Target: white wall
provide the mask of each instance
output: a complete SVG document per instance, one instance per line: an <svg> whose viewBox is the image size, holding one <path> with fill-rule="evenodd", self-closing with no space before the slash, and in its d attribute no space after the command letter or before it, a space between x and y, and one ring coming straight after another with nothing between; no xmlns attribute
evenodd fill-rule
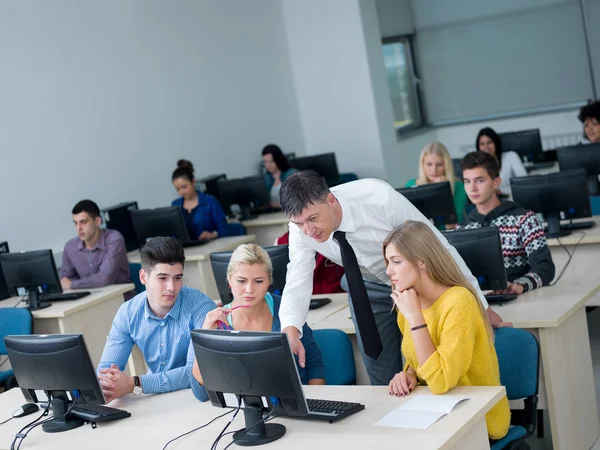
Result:
<svg viewBox="0 0 600 450"><path fill-rule="evenodd" d="M381 37L394 37L402 35L410 34L414 32L414 22L410 0L376 0L376 5Z"/></svg>
<svg viewBox="0 0 600 450"><path fill-rule="evenodd" d="M373 75L379 78L377 66L369 66L370 58L379 58L383 75L383 58L380 46L376 47L377 56L368 54L373 50L372 42L380 39L374 0L281 0L283 16L297 97L307 153L314 154L335 151L340 172L355 172L361 177L385 178L384 159L384 146L394 145L393 139L388 139L380 128L383 123L393 137L393 130L386 125L393 123L389 94L380 102L382 96L373 89L387 89L385 78L376 80L381 86L374 87Z"/></svg>
<svg viewBox="0 0 600 450"><path fill-rule="evenodd" d="M108 0L101 2L23 0L3 3L0 19L0 52L3 61L0 88L0 159L3 173L0 177L0 240L8 240L12 251L46 248L61 249L65 241L74 235L70 212L77 200L90 197L102 207L129 200L138 200L140 207L167 206L176 195L169 178L178 158L188 158L195 164L197 176L226 172L231 176L255 174L263 145L274 141L287 152L305 153L304 145L278 0L245 1L181 0L173 3L156 0Z"/></svg>

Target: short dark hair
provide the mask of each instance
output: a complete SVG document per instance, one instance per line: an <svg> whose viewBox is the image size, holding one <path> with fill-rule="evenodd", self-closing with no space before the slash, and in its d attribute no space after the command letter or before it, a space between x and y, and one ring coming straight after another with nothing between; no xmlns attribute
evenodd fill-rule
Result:
<svg viewBox="0 0 600 450"><path fill-rule="evenodd" d="M280 148L280 147L274 144L269 144L263 148L262 152L262 156L269 154L272 155L274 161L281 172L285 172L291 168L290 164Z"/></svg>
<svg viewBox="0 0 600 450"><path fill-rule="evenodd" d="M481 151L469 152L462 160L461 163L461 169L463 172L467 170L481 167L485 169L490 177L493 179L498 178L500 170L497 160L491 155L485 152Z"/></svg>
<svg viewBox="0 0 600 450"><path fill-rule="evenodd" d="M171 265L180 264L184 265L185 258L184 249L180 241L174 238L168 237L156 237L151 239L144 245L140 251L141 263L143 269L149 272L158 264L167 264Z"/></svg>
<svg viewBox="0 0 600 450"><path fill-rule="evenodd" d="M501 140L498 134L490 127L487 127L480 130L477 136L476 141L476 150L479 151L479 141L482 136L486 136L491 139L494 143L496 150L495 156L498 164L501 169L501 165L503 149Z"/></svg>
<svg viewBox="0 0 600 450"><path fill-rule="evenodd" d="M595 119L600 122L600 101L594 101L596 102L591 102L581 108L578 117L581 123L584 123L586 119L590 118Z"/></svg>
<svg viewBox="0 0 600 450"><path fill-rule="evenodd" d="M177 168L173 171L172 176L172 181L178 178L183 178L187 179L191 183L193 183L194 177L194 169L193 164L189 161L184 159L180 159L177 163Z"/></svg>
<svg viewBox="0 0 600 450"><path fill-rule="evenodd" d="M289 217L296 216L300 214L310 205L324 202L331 191L327 185L324 178L314 171L308 170L294 173L283 182L280 189L280 202L283 213Z"/></svg>
<svg viewBox="0 0 600 450"><path fill-rule="evenodd" d="M87 213L92 219L94 219L100 216L100 211L98 205L94 202L90 200L86 199L80 201L73 207L72 212L73 215L79 214L83 212Z"/></svg>

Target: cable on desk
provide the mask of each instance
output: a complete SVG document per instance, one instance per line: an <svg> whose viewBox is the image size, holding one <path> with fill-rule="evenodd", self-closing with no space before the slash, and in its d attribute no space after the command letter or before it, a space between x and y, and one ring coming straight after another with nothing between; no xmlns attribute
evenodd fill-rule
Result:
<svg viewBox="0 0 600 450"><path fill-rule="evenodd" d="M556 238L559 244L565 251L569 257L555 281L549 284L549 286L555 286L563 276L566 270L570 264L577 248L585 236L585 232L581 231L582 235L573 247L573 251L571 253L568 249L560 240L560 238Z"/></svg>
<svg viewBox="0 0 600 450"><path fill-rule="evenodd" d="M172 439L166 443L162 450L165 450L169 444L170 445L173 442L198 430L199 430L209 425L215 421L225 416L234 412L235 410L231 410L214 418L205 424L191 430L176 437Z"/></svg>

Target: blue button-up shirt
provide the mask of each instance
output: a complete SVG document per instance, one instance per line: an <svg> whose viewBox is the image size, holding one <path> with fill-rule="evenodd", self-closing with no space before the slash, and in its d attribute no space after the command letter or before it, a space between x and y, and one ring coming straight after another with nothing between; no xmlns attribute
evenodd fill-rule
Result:
<svg viewBox="0 0 600 450"><path fill-rule="evenodd" d="M188 287L183 287L169 313L162 320L152 312L148 304L146 292L139 294L121 306L115 317L97 370L107 368L114 364L124 370L134 344L139 347L149 368L149 372L140 377L144 393L163 393L190 387L190 379L194 356L191 340L191 330L201 328L207 313L216 307L215 302L199 291Z"/></svg>

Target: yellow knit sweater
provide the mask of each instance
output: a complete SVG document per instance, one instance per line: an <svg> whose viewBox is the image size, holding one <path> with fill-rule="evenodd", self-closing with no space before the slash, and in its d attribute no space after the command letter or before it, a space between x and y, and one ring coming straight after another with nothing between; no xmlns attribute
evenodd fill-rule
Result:
<svg viewBox="0 0 600 450"><path fill-rule="evenodd" d="M499 367L495 348L488 338L487 330L476 299L467 289L460 287L451 287L439 297L431 307L422 311L427 327L436 350L421 367L417 355L409 324L402 314L398 312L398 325L403 335L402 350L406 360L405 370L410 366L416 371L419 380L425 381L433 394L442 394L457 386L500 386ZM507 434L510 423L510 412L508 400L505 395L486 415L488 435L493 439L500 439ZM420 329L413 333L422 333L427 331Z"/></svg>

